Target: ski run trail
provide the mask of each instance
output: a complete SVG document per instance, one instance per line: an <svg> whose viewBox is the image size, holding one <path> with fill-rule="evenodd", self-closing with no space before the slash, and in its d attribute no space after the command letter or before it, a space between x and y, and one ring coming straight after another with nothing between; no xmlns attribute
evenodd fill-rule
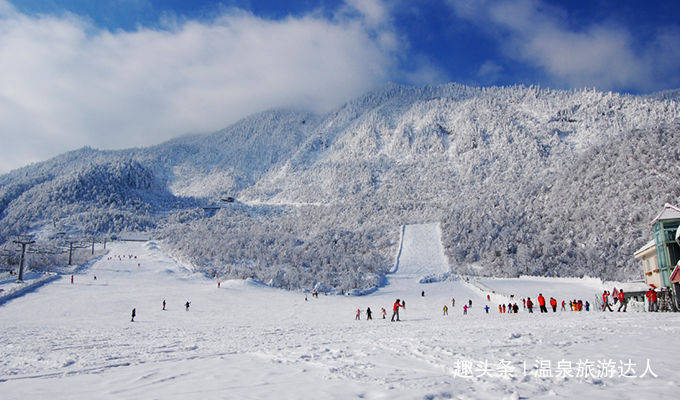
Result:
<svg viewBox="0 0 680 400"><path fill-rule="evenodd" d="M441 276L449 268L441 248L438 224L406 226L397 267L385 286L368 296L314 296L271 288L249 281L216 281L195 273L163 252L162 244L151 242L111 243L107 254L76 275L72 285L68 275L0 306L0 399L362 399L555 399L581 399L678 398L680 377L680 313L586 312L529 313L522 309L521 296L530 296L534 301L540 290L548 298L594 300L603 288L592 280L532 278L468 280L452 277L432 283L419 283L421 276ZM519 314L499 314L497 304L508 301L512 293L521 308ZM399 322L389 322L395 297L407 301ZM473 307L463 316L462 306L471 299ZM373 321L366 321L365 308L373 310ZM129 320L133 307L137 313L134 324ZM361 320L354 319L357 308L361 308ZM167 300L167 311L160 310L163 299ZM449 307L449 316L442 315L444 304ZM387 319L382 319L381 307L387 309ZM184 309L185 301L191 301L189 312ZM488 315L482 307L492 307Z"/></svg>

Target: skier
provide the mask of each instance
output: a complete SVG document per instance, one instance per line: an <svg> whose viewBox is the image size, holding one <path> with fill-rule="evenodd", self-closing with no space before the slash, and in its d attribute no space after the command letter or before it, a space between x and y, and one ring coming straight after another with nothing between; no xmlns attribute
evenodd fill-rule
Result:
<svg viewBox="0 0 680 400"><path fill-rule="evenodd" d="M541 314L542 313L547 313L546 303L545 299L542 294L543 293L539 293L538 300L539 305Z"/></svg>
<svg viewBox="0 0 680 400"><path fill-rule="evenodd" d="M452 307L453 309L455 306L455 298L452 297L451 301Z"/></svg>
<svg viewBox="0 0 680 400"><path fill-rule="evenodd" d="M469 299L468 306L471 307L472 305L472 301L473 300Z"/></svg>
<svg viewBox="0 0 680 400"><path fill-rule="evenodd" d="M518 313L519 308L516 302L513 306L513 311L514 313Z"/></svg>
<svg viewBox="0 0 680 400"><path fill-rule="evenodd" d="M356 313L355 320L360 320L360 313L361 313L360 309L357 309Z"/></svg>
<svg viewBox="0 0 680 400"><path fill-rule="evenodd" d="M502 313L502 306L500 304L498 305L499 313Z"/></svg>
<svg viewBox="0 0 680 400"><path fill-rule="evenodd" d="M550 304L553 310L553 312L556 312L557 306L557 301L552 296L550 299Z"/></svg>
<svg viewBox="0 0 680 400"><path fill-rule="evenodd" d="M366 311L367 318L365 319L369 320L372 320L372 312L369 306Z"/></svg>
<svg viewBox="0 0 680 400"><path fill-rule="evenodd" d="M522 299L523 303L523 309L526 309L526 299L524 298Z"/></svg>
<svg viewBox="0 0 680 400"><path fill-rule="evenodd" d="M190 303L188 300L185 304L185 307L186 311L189 311Z"/></svg>
<svg viewBox="0 0 680 400"><path fill-rule="evenodd" d="M487 294L487 301L490 301L490 296L491 295Z"/></svg>
<svg viewBox="0 0 680 400"><path fill-rule="evenodd" d="M221 283L219 280L217 286L219 290Z"/></svg>
<svg viewBox="0 0 680 400"><path fill-rule="evenodd" d="M387 314L385 309L383 306L381 311L383 319L386 319L386 314Z"/></svg>
<svg viewBox="0 0 680 400"><path fill-rule="evenodd" d="M565 304L566 306L565 300L563 300L561 304L562 308L561 307L561 311L566 311Z"/></svg>
<svg viewBox="0 0 680 400"><path fill-rule="evenodd" d="M588 311L589 311L590 305L588 301L586 301L584 307L585 305L585 310Z"/></svg>
<svg viewBox="0 0 680 400"><path fill-rule="evenodd" d="M131 322L134 322L134 319L136 315L136 309L134 308L132 309L131 318Z"/></svg>
<svg viewBox="0 0 680 400"><path fill-rule="evenodd" d="M533 313L533 303L530 298L527 298L526 302L526 306L529 311L529 313Z"/></svg>
<svg viewBox="0 0 680 400"><path fill-rule="evenodd" d="M489 309L490 309L488 305L489 304L487 304L484 309L486 310L484 311L488 314L489 313Z"/></svg>
<svg viewBox="0 0 680 400"><path fill-rule="evenodd" d="M399 307L404 307L403 303L400 302L400 299L396 299L396 300L393 306L393 314L391 320L393 323L395 320L395 315L397 321L400 321L399 316Z"/></svg>
<svg viewBox="0 0 680 400"><path fill-rule="evenodd" d="M421 293L421 297L425 297L425 294L424 289Z"/></svg>
<svg viewBox="0 0 680 400"><path fill-rule="evenodd" d="M603 301L602 310L604 313L605 309L609 309L610 312L613 312L613 310L609 304L608 301L609 292L607 292L606 289L603 293L602 297Z"/></svg>
<svg viewBox="0 0 680 400"><path fill-rule="evenodd" d="M468 315L467 314L468 307L467 304L464 304L463 309L464 312L463 313L464 315Z"/></svg>
<svg viewBox="0 0 680 400"><path fill-rule="evenodd" d="M166 310L166 301L165 298L162 302L162 310Z"/></svg>
<svg viewBox="0 0 680 400"><path fill-rule="evenodd" d="M444 305L443 310L443 315L448 315L448 309L447 305Z"/></svg>
<svg viewBox="0 0 680 400"><path fill-rule="evenodd" d="M70 280L71 284L74 284L74 277L75 276L71 275Z"/></svg>
<svg viewBox="0 0 680 400"><path fill-rule="evenodd" d="M502 304L502 313L506 313L506 305L504 304Z"/></svg>
<svg viewBox="0 0 680 400"><path fill-rule="evenodd" d="M401 305L404 309L405 307L405 300L402 300L401 303Z"/></svg>

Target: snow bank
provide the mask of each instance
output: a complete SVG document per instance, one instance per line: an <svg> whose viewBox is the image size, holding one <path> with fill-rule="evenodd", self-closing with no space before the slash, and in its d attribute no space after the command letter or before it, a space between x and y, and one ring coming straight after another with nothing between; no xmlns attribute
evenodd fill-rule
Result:
<svg viewBox="0 0 680 400"><path fill-rule="evenodd" d="M60 278L60 276L56 274L50 273L46 273L41 277L37 279L22 284L20 283L12 289L0 293L0 306L8 301L21 296L34 290L48 283Z"/></svg>

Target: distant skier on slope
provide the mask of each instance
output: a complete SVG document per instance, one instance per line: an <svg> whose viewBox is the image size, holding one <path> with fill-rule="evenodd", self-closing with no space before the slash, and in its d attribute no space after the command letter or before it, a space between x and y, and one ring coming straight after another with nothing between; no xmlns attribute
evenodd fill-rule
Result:
<svg viewBox="0 0 680 400"><path fill-rule="evenodd" d="M562 308L561 307L561 311L566 311L565 304L566 306L566 303L564 299L561 304Z"/></svg>
<svg viewBox="0 0 680 400"><path fill-rule="evenodd" d="M369 306L366 311L367 318L365 319L369 320L372 320L372 312Z"/></svg>
<svg viewBox="0 0 680 400"><path fill-rule="evenodd" d="M166 310L166 301L165 298L162 302L162 310Z"/></svg>
<svg viewBox="0 0 680 400"><path fill-rule="evenodd" d="M421 297L425 297L425 294L424 289L421 293Z"/></svg>
<svg viewBox="0 0 680 400"><path fill-rule="evenodd" d="M530 298L527 298L526 302L526 306L529 311L529 313L533 313L533 303Z"/></svg>
<svg viewBox="0 0 680 400"><path fill-rule="evenodd" d="M450 307L454 308L455 306L455 298L452 297L451 302L452 306Z"/></svg>
<svg viewBox="0 0 680 400"><path fill-rule="evenodd" d="M189 311L190 303L188 300L185 304L185 307L186 311Z"/></svg>
<svg viewBox="0 0 680 400"><path fill-rule="evenodd" d="M396 299L396 300L393 306L393 314L391 320L393 322L395 321L395 317L396 317L396 321L400 321L399 316L399 307L404 307L404 306L400 301L400 299Z"/></svg>
<svg viewBox="0 0 680 400"><path fill-rule="evenodd" d="M136 315L136 309L134 308L132 309L131 318L131 322L134 322L134 319Z"/></svg>
<svg viewBox="0 0 680 400"><path fill-rule="evenodd" d="M361 310L359 309L356 310L355 320L360 320L360 318Z"/></svg>
<svg viewBox="0 0 680 400"><path fill-rule="evenodd" d="M551 297L550 300L550 304L553 310L553 312L556 312L557 306L557 300L555 298Z"/></svg>
<svg viewBox="0 0 680 400"><path fill-rule="evenodd" d="M467 312L468 308L467 304L464 304L463 309L463 315L467 315Z"/></svg>
<svg viewBox="0 0 680 400"><path fill-rule="evenodd" d="M485 308L484 308L486 313L488 314L489 312L489 306L487 305L486 304Z"/></svg>
<svg viewBox="0 0 680 400"><path fill-rule="evenodd" d="M386 319L386 315L387 313L385 308L383 307L382 306L381 311L383 319Z"/></svg>
<svg viewBox="0 0 680 400"><path fill-rule="evenodd" d="M443 315L448 315L448 309L447 305L444 305L443 310Z"/></svg>

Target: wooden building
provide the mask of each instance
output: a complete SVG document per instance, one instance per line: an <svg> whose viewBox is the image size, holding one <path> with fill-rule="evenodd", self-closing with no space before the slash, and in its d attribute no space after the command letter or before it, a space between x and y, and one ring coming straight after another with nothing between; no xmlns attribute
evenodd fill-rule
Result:
<svg viewBox="0 0 680 400"><path fill-rule="evenodd" d="M680 308L680 270L675 268L680 264L680 249L678 228L680 227L680 208L666 203L663 208L651 222L653 240L635 252L634 256L642 261L645 281L649 285L669 292L672 296L674 305Z"/></svg>

